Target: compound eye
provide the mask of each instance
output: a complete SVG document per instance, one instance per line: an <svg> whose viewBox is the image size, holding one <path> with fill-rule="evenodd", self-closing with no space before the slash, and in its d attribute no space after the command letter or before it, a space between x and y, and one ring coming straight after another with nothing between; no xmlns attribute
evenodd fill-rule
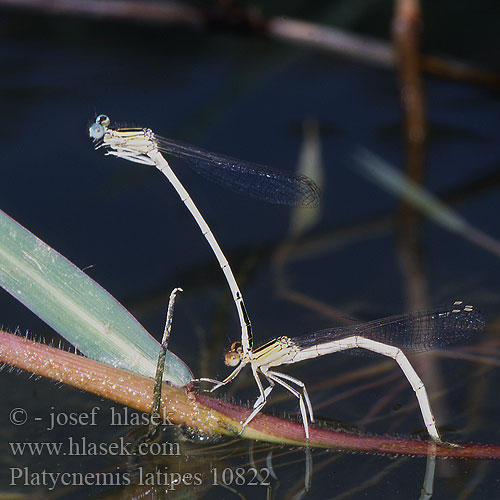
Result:
<svg viewBox="0 0 500 500"><path fill-rule="evenodd" d="M89 129L89 136L94 139L97 140L104 138L105 132L104 126L98 123L94 123Z"/></svg>
<svg viewBox="0 0 500 500"><path fill-rule="evenodd" d="M230 352L226 353L224 361L225 361L226 366L235 367L241 362L241 356L239 352L229 351Z"/></svg>
<svg viewBox="0 0 500 500"><path fill-rule="evenodd" d="M108 127L110 124L110 119L107 115L101 114L96 119L95 123L98 124L102 125L104 127Z"/></svg>

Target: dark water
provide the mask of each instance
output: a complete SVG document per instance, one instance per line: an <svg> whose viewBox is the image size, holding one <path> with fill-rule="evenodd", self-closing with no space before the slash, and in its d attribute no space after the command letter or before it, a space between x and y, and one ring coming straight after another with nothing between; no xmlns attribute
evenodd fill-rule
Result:
<svg viewBox="0 0 500 500"><path fill-rule="evenodd" d="M165 179L154 169L106 157L94 151L86 130L97 114L106 113L119 125L148 126L159 133L215 151L287 170L295 169L304 138L303 123L314 119L319 125L324 179L320 218L296 248L305 252L301 258L290 259L284 268L290 289L347 317L371 319L405 311L408 286L399 268L396 226L389 219L399 205L392 196L365 180L352 168L354 147L361 144L400 168L403 156L401 113L395 72L259 38L170 28L165 29L6 13L1 22L0 121L2 209L79 266L129 308L148 329L159 338L169 291L176 285L185 290L177 305L171 348L199 375L224 377L223 352L240 332L224 279L204 239ZM284 294L277 277L276 253L288 235L291 210L245 199L206 182L174 159L174 167L211 226L237 273L254 326L256 344L281 334L295 335L339 324L329 312ZM452 199L452 207L476 228L498 238L499 97L493 90L429 77L425 82L430 128L426 186L437 194L462 188L463 194ZM374 380L354 377L368 363L374 366L385 361L344 356L315 360L287 371L308 383L316 416L343 422L372 433L409 434L422 427L413 394L396 367L378 373L373 390L358 389ZM91 436L95 442L114 442L134 428L109 429L110 402L50 382L4 371L2 375L2 441L61 441ZM449 439L499 444L498 347L492 347L489 362L434 358L415 363L430 391L438 420ZM464 300L482 309L488 318L488 334L468 344L477 347L497 335L500 267L496 256L428 221L420 226L428 305ZM426 468L425 460L313 451L312 487L305 498L419 498ZM210 465L232 471L253 466L249 442L194 444L174 433L165 439L180 443L182 455L158 462L163 467L203 476L203 485L169 492L169 496L219 498L266 498L267 488L227 479L227 487L213 486ZM117 456L13 456L9 446L3 456L2 490L30 495L48 490L30 483L11 486L10 467L40 471L128 472L136 466ZM447 460L437 463L434 498L495 498L499 493L497 463ZM256 444L253 459L257 469L274 470L269 495L290 499L303 488L307 461L305 451ZM62 426L53 432L36 422L29 428L12 426L7 419L11 408L22 407L46 420L52 412L87 413L99 405L101 421L95 428ZM55 334L5 293L0 295L1 324L52 339ZM49 498L156 498L126 488L58 485ZM475 49L427 35L426 45L491 64L495 55L483 53L487 43L475 32ZM228 390L232 398L254 398L256 392L249 379ZM276 390L274 409L296 414L297 402ZM492 180L473 192L471 182L490 173ZM337 380L343 372L353 373L354 383ZM451 38L462 32L450 21ZM485 18L484 40L493 21ZM315 388L325 379L332 380L327 388ZM157 464L151 456L144 463Z"/></svg>

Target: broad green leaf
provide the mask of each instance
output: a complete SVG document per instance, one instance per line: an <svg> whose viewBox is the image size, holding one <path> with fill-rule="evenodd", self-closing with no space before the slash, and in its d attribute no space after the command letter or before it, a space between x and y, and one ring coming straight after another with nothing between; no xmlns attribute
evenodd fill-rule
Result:
<svg viewBox="0 0 500 500"><path fill-rule="evenodd" d="M65 258L0 210L0 286L24 304L86 356L113 366L130 370L149 377L154 377L160 345L137 321L128 311L105 290ZM186 385L192 379L190 369L174 354L167 352L164 379L178 386Z"/></svg>

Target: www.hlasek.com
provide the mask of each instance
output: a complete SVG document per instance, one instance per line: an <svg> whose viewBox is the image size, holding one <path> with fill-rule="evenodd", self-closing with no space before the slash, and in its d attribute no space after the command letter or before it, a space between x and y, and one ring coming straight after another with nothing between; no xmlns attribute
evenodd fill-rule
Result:
<svg viewBox="0 0 500 500"><path fill-rule="evenodd" d="M93 442L86 437L76 438L69 436L66 440L59 442L9 442L10 450L13 456L41 456L43 455L54 456L131 456L135 455L142 456L148 455L161 456L181 456L180 445L175 442L144 442L137 444L132 442L126 441L124 437L120 437L116 442Z"/></svg>

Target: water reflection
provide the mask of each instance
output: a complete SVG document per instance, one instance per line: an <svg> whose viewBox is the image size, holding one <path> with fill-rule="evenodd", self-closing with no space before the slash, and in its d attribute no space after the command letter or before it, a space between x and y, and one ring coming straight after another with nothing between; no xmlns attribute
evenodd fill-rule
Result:
<svg viewBox="0 0 500 500"><path fill-rule="evenodd" d="M130 484L108 491L106 495L98 497L107 499L118 498L136 499L191 498L224 499L240 498L247 500L255 498L296 500L325 498L336 499L364 497L368 494L378 498L379 490L385 491L388 498L395 493L389 485L393 479L396 483L402 466L410 465L417 474L416 466L421 461L404 458L392 460L388 463L386 458L379 462L379 472L374 474L372 469L366 469L361 463L371 459L361 455L358 468L343 463L353 455L323 450L312 450L308 447L299 448L271 445L264 443L235 439L219 441L203 445L187 437L177 429L169 428L162 433L161 439L178 440L182 449L181 456L144 456L129 460L125 468L133 479ZM435 445L429 444L429 454L427 458L425 472L420 484L406 484L405 498L432 499L436 466ZM135 430L136 438L143 431ZM313 463L313 452L317 463Z"/></svg>

